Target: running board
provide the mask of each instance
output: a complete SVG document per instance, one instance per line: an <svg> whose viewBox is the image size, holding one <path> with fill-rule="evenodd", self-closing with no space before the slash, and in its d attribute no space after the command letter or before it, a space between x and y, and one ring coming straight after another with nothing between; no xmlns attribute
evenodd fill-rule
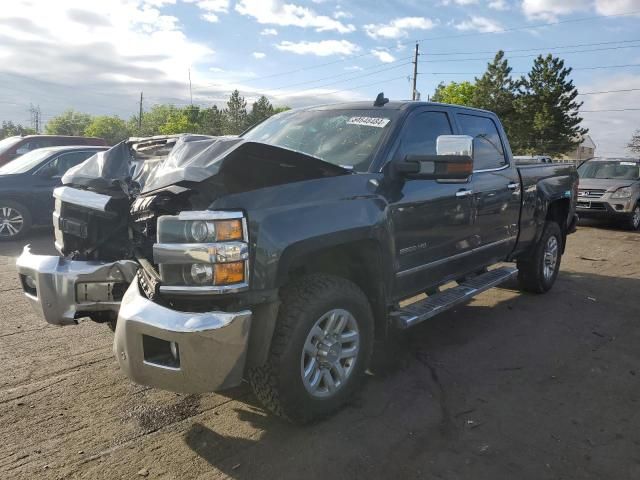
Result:
<svg viewBox="0 0 640 480"><path fill-rule="evenodd" d="M518 269L514 267L501 267L476 276L452 288L434 294L424 299L411 304L399 310L394 311L391 315L396 321L398 327L402 329L408 328L469 300L475 296L512 278L517 275Z"/></svg>

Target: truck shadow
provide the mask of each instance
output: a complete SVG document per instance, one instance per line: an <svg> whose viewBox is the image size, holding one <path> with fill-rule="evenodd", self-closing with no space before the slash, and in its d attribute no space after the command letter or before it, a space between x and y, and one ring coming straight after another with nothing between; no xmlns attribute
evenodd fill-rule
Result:
<svg viewBox="0 0 640 480"><path fill-rule="evenodd" d="M396 333L389 341L377 345L367 382L358 397L335 415L317 423L302 427L287 424L266 413L253 398L243 398L231 417L222 422L202 422L193 424L183 437L187 446L214 469L234 479L274 478L285 479L316 478L461 478L490 479L514 477L525 468L529 474L519 478L549 478L545 463L554 465L554 475L570 477L589 465L590 456L574 446L603 435L603 422L593 419L593 412L615 408L618 415L634 415L636 404L611 405L611 394L594 392L594 385L587 382L591 371L603 367L603 352L615 350L625 324L630 324L640 311L640 279L563 272L553 290L544 296L520 294L514 283L405 332ZM601 459L601 467L616 469L617 455ZM549 433L554 431L558 439L549 444ZM640 398L638 388L626 397ZM622 297L630 299L623 304L618 300ZM572 395L581 395L575 403Z"/></svg>

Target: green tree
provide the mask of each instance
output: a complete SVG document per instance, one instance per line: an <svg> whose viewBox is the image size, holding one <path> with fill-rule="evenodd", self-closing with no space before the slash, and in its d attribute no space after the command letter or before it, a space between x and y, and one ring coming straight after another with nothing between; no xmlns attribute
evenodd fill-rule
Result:
<svg viewBox="0 0 640 480"><path fill-rule="evenodd" d="M57 135L63 135L82 136L88 126L91 122L91 115L83 113L71 109L58 116L52 118L47 124L44 131L48 134Z"/></svg>
<svg viewBox="0 0 640 480"><path fill-rule="evenodd" d="M476 86L467 80L462 82L451 82L447 84L441 82L437 87L431 99L432 101L436 102L469 106L473 106L473 99Z"/></svg>
<svg viewBox="0 0 640 480"><path fill-rule="evenodd" d="M164 135L183 133L200 133L201 128L199 123L200 115L200 108L197 106L189 106L182 109L176 108L170 112L164 124L159 127L159 133Z"/></svg>
<svg viewBox="0 0 640 480"><path fill-rule="evenodd" d="M627 147L631 152L635 153L640 154L640 130L636 130L631 139Z"/></svg>
<svg viewBox="0 0 640 480"><path fill-rule="evenodd" d="M225 130L225 123L226 119L223 111L214 105L201 111L200 119L201 133L209 135L218 136L223 135Z"/></svg>
<svg viewBox="0 0 640 480"><path fill-rule="evenodd" d="M515 107L518 84L511 77L512 68L508 65L508 60L504 57L504 53L501 49L496 54L492 62L488 63L486 71L480 78L476 78L475 89L473 93L472 106L494 112L500 119L509 138L512 148L519 150L521 126Z"/></svg>
<svg viewBox="0 0 640 480"><path fill-rule="evenodd" d="M281 113L286 111L291 110L291 107L285 106L281 106L277 107L274 107L274 112L272 113L276 114Z"/></svg>
<svg viewBox="0 0 640 480"><path fill-rule="evenodd" d="M170 116L178 110L176 106L165 104L153 105L150 110L143 112L142 119L142 128L138 128L138 115L133 115L128 122L128 128L135 136L151 136L161 134L161 129L167 122Z"/></svg>
<svg viewBox="0 0 640 480"><path fill-rule="evenodd" d="M7 137L21 135L30 135L36 133L34 129L26 127L20 124L16 124L11 121L2 121L0 129L0 139L3 139Z"/></svg>
<svg viewBox="0 0 640 480"><path fill-rule="evenodd" d="M240 96L239 92L236 88L232 93L227 103L227 106L224 112L226 118L224 134L237 135L243 132L247 125L247 117L246 102L244 97Z"/></svg>
<svg viewBox="0 0 640 480"><path fill-rule="evenodd" d="M582 136L589 130L580 126L582 119L578 114L583 102L577 102L578 91L570 77L572 68L565 68L564 61L550 54L545 57L540 55L536 58L528 76L521 79L519 89L520 94L516 104L517 115L521 122L518 129L519 151L524 153L535 154L561 155L573 150L581 141Z"/></svg>
<svg viewBox="0 0 640 480"><path fill-rule="evenodd" d="M109 145L114 145L131 136L128 123L117 116L94 116L84 132L85 136L90 136L104 138Z"/></svg>
<svg viewBox="0 0 640 480"><path fill-rule="evenodd" d="M261 122L274 114L274 110L273 106L263 94L257 101L253 103L251 113L248 115L247 126L252 126L257 124Z"/></svg>

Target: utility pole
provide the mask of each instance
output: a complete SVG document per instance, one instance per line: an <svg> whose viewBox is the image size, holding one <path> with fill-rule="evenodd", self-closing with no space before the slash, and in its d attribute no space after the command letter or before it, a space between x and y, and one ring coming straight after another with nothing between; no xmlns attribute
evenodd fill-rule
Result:
<svg viewBox="0 0 640 480"><path fill-rule="evenodd" d="M193 105L192 88L191 78L190 71L190 67L188 71L189 81L189 85L190 99L190 103L192 107Z"/></svg>
<svg viewBox="0 0 640 480"><path fill-rule="evenodd" d="M138 134L141 134L142 125L143 107L143 92L140 93L139 109L138 128Z"/></svg>
<svg viewBox="0 0 640 480"><path fill-rule="evenodd" d="M416 85L418 72L417 71L418 65L419 47L419 43L416 43L415 47L415 51L413 63L414 67L413 75L412 90L412 100L417 100L417 92Z"/></svg>
<svg viewBox="0 0 640 480"><path fill-rule="evenodd" d="M31 126L35 131L36 133L40 133L41 117L41 111L39 105L37 107L30 103L29 113L30 111L30 116Z"/></svg>

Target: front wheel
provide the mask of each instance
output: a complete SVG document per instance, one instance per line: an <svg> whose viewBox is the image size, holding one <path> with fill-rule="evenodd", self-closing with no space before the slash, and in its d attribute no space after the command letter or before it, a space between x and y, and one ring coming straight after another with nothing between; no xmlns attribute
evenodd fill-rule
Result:
<svg viewBox="0 0 640 480"><path fill-rule="evenodd" d="M373 345L373 316L367 299L362 291L353 283L345 279L328 275L316 274L304 277L283 291L282 301L267 364L252 369L249 373L249 381L256 396L270 411L288 420L298 423L306 423L330 414L344 404L358 387L368 365Z"/></svg>
<svg viewBox="0 0 640 480"><path fill-rule="evenodd" d="M555 222L546 222L542 235L540 239L529 256L518 259L517 265L519 270L518 275L518 281L522 290L535 293L544 293L551 289L557 277L560 268L563 236L559 225Z"/></svg>
<svg viewBox="0 0 640 480"><path fill-rule="evenodd" d="M7 241L19 239L27 233L31 226L31 215L27 208L21 204L13 201L6 200L0 202L0 241Z"/></svg>
<svg viewBox="0 0 640 480"><path fill-rule="evenodd" d="M635 205L633 212L629 216L627 222L627 229L634 231L640 230L640 203Z"/></svg>

